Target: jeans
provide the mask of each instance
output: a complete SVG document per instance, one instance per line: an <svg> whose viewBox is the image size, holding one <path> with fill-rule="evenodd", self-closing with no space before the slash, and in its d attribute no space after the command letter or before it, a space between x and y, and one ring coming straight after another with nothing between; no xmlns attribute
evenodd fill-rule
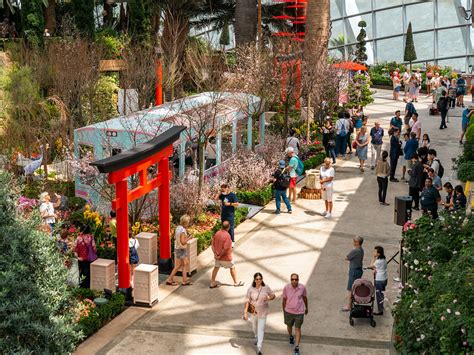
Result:
<svg viewBox="0 0 474 355"><path fill-rule="evenodd" d="M414 208L418 209L419 208L420 192L420 188L414 187L409 187L409 196L411 196L413 200L414 204Z"/></svg>
<svg viewBox="0 0 474 355"><path fill-rule="evenodd" d="M340 155L345 156L346 150L347 137L345 136L337 135L336 138L336 155Z"/></svg>
<svg viewBox="0 0 474 355"><path fill-rule="evenodd" d="M395 174L399 157L390 157L390 178L391 180L395 178Z"/></svg>
<svg viewBox="0 0 474 355"><path fill-rule="evenodd" d="M446 124L447 110L442 110L444 111L440 111L441 117L441 123L440 128L445 128L447 127Z"/></svg>
<svg viewBox="0 0 474 355"><path fill-rule="evenodd" d="M335 148L333 147L325 146L326 156L332 158L334 164L335 162L336 164L336 157Z"/></svg>
<svg viewBox="0 0 474 355"><path fill-rule="evenodd" d="M226 217L225 219L221 217L221 222L224 222L222 221L227 220L229 222L230 226L228 233L230 234L232 242L234 242L234 227L235 223L234 220L234 216L230 217Z"/></svg>
<svg viewBox="0 0 474 355"><path fill-rule="evenodd" d="M455 108L456 98L450 97L448 97L448 107L453 108Z"/></svg>
<svg viewBox="0 0 474 355"><path fill-rule="evenodd" d="M265 329L266 321L266 317L262 317L260 318L255 315L250 315L250 320L252 324L252 328L257 342L257 347L258 351L261 351L263 345L263 341Z"/></svg>
<svg viewBox="0 0 474 355"><path fill-rule="evenodd" d="M276 210L279 212L281 209L281 200L282 198L284 202L289 212L290 211L292 210L290 202L286 194L286 190L274 190L276 205Z"/></svg>
<svg viewBox="0 0 474 355"><path fill-rule="evenodd" d="M374 167L375 167L380 157L382 146L382 144L371 144L371 166Z"/></svg>
<svg viewBox="0 0 474 355"><path fill-rule="evenodd" d="M349 149L349 153L352 153L351 137L351 134L347 134L346 138L347 138L346 144L347 142L347 146Z"/></svg>
<svg viewBox="0 0 474 355"><path fill-rule="evenodd" d="M384 310L384 300L385 296L384 296L386 288L387 282L387 280L381 281L377 281L376 279L375 283L376 295L376 300L378 311L379 312L383 312Z"/></svg>
<svg viewBox="0 0 474 355"><path fill-rule="evenodd" d="M379 202L385 203L386 199L387 190L388 186L388 177L383 178L378 176L377 178L378 188L379 186L378 193Z"/></svg>

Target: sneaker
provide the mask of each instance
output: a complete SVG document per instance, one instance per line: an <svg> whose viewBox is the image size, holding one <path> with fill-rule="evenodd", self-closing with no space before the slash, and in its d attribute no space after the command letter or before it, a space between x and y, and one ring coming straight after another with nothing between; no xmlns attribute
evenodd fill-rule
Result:
<svg viewBox="0 0 474 355"><path fill-rule="evenodd" d="M400 181L396 178L394 178L389 180L392 182L398 182Z"/></svg>
<svg viewBox="0 0 474 355"><path fill-rule="evenodd" d="M294 350L294 354L297 355L299 355L300 354L299 349L299 348L297 345Z"/></svg>
<svg viewBox="0 0 474 355"><path fill-rule="evenodd" d="M235 242L232 242L232 250L234 248L235 244Z"/></svg>
<svg viewBox="0 0 474 355"><path fill-rule="evenodd" d="M324 217L327 219L330 219L332 217L331 213L328 212Z"/></svg>
<svg viewBox="0 0 474 355"><path fill-rule="evenodd" d="M288 210L288 214L292 214L292 210Z"/></svg>
<svg viewBox="0 0 474 355"><path fill-rule="evenodd" d="M374 170L376 168L373 166L371 166L371 170Z"/></svg>
<svg viewBox="0 0 474 355"><path fill-rule="evenodd" d="M291 336L289 338L289 343L290 345L294 345L294 338L295 337Z"/></svg>
<svg viewBox="0 0 474 355"><path fill-rule="evenodd" d="M320 215L323 216L327 216L325 215L329 212L327 211L323 211L325 212L321 212Z"/></svg>
<svg viewBox="0 0 474 355"><path fill-rule="evenodd" d="M281 213L280 210L277 210L273 213L276 214L280 214Z"/></svg>
<svg viewBox="0 0 474 355"><path fill-rule="evenodd" d="M459 141L459 144L462 145L464 143L461 141Z"/></svg>

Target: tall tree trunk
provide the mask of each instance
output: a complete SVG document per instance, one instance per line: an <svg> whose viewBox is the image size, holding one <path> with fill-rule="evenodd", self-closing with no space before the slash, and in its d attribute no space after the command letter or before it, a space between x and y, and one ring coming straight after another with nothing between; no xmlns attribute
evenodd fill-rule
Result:
<svg viewBox="0 0 474 355"><path fill-rule="evenodd" d="M56 29L56 0L48 0L48 5L45 10L44 12L45 24L45 29L48 29L49 33L52 35L55 33Z"/></svg>
<svg viewBox="0 0 474 355"><path fill-rule="evenodd" d="M103 0L103 8L104 12L103 19L103 27L111 27L113 23L113 9L112 4L109 4L107 0Z"/></svg>
<svg viewBox="0 0 474 355"><path fill-rule="evenodd" d="M330 0L308 0L307 4L306 19L306 29L304 53L306 60L310 62L316 59L320 61L327 61L329 36L330 36Z"/></svg>
<svg viewBox="0 0 474 355"><path fill-rule="evenodd" d="M256 40L257 28L258 15L257 0L236 0L235 19L235 26L234 24L236 46L238 46L247 43L253 42Z"/></svg>

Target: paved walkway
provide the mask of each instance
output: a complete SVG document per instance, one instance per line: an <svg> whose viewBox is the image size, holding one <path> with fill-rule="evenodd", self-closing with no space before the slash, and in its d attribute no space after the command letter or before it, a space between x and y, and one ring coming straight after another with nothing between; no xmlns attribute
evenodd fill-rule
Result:
<svg viewBox="0 0 474 355"><path fill-rule="evenodd" d="M393 201L395 196L407 194L408 187L402 182L389 184L387 201L392 203L387 207L378 205L376 176L370 168L361 174L357 168L356 158L336 163L335 207L332 220L323 219L318 213L324 209L322 200L297 200L293 214L273 215L274 203L270 204L252 219L243 223L236 231L237 243L234 253L239 278L246 282L244 287L234 288L227 270L221 270L217 279L223 283L218 289L208 289L212 258L209 249L199 256L200 271L193 278L194 286L176 288L161 286L160 303L150 310L132 307L80 346L77 354L125 354L254 354L253 337L250 324L241 319L245 293L256 271L262 272L265 282L276 292L277 297L271 304L266 330L263 352L267 354L292 354L292 348L288 345L286 332L281 313L281 292L293 271L299 273L301 282L308 286L309 313L303 326L302 354L385 354L394 352L391 342L393 320L389 311L377 319L377 328L371 328L366 319L357 320L354 328L349 325L347 313L339 311L345 302L348 265L343 259L351 249L352 239L355 234L364 236L365 264L369 262L374 245L384 245L388 257L397 251L401 228L393 224ZM451 176L451 158L458 155L459 149L457 137L461 126L459 117L451 117L448 130L438 131L439 117L427 116L427 99L417 105L424 131L429 133L446 170L444 182ZM404 107L403 103L390 100L391 92L379 90L376 95L376 102L368 107L369 125L377 118L385 129L395 109ZM396 263L389 264L388 309L396 297L398 285L391 281L396 275ZM372 278L371 273L365 273L366 278ZM460 117L460 108L455 113Z"/></svg>

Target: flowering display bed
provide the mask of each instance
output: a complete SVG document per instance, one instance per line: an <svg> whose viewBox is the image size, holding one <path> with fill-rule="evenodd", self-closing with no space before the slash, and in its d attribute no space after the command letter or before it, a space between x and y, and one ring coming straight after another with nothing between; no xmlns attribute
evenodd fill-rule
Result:
<svg viewBox="0 0 474 355"><path fill-rule="evenodd" d="M402 261L408 270L408 277L406 285L402 292L401 299L394 311L396 348L402 353L419 353L436 354L440 353L463 354L472 353L474 347L474 220L472 216L466 217L464 210L450 213L443 213L439 220L434 221L424 216L413 223L405 224L403 235L404 244Z"/></svg>

